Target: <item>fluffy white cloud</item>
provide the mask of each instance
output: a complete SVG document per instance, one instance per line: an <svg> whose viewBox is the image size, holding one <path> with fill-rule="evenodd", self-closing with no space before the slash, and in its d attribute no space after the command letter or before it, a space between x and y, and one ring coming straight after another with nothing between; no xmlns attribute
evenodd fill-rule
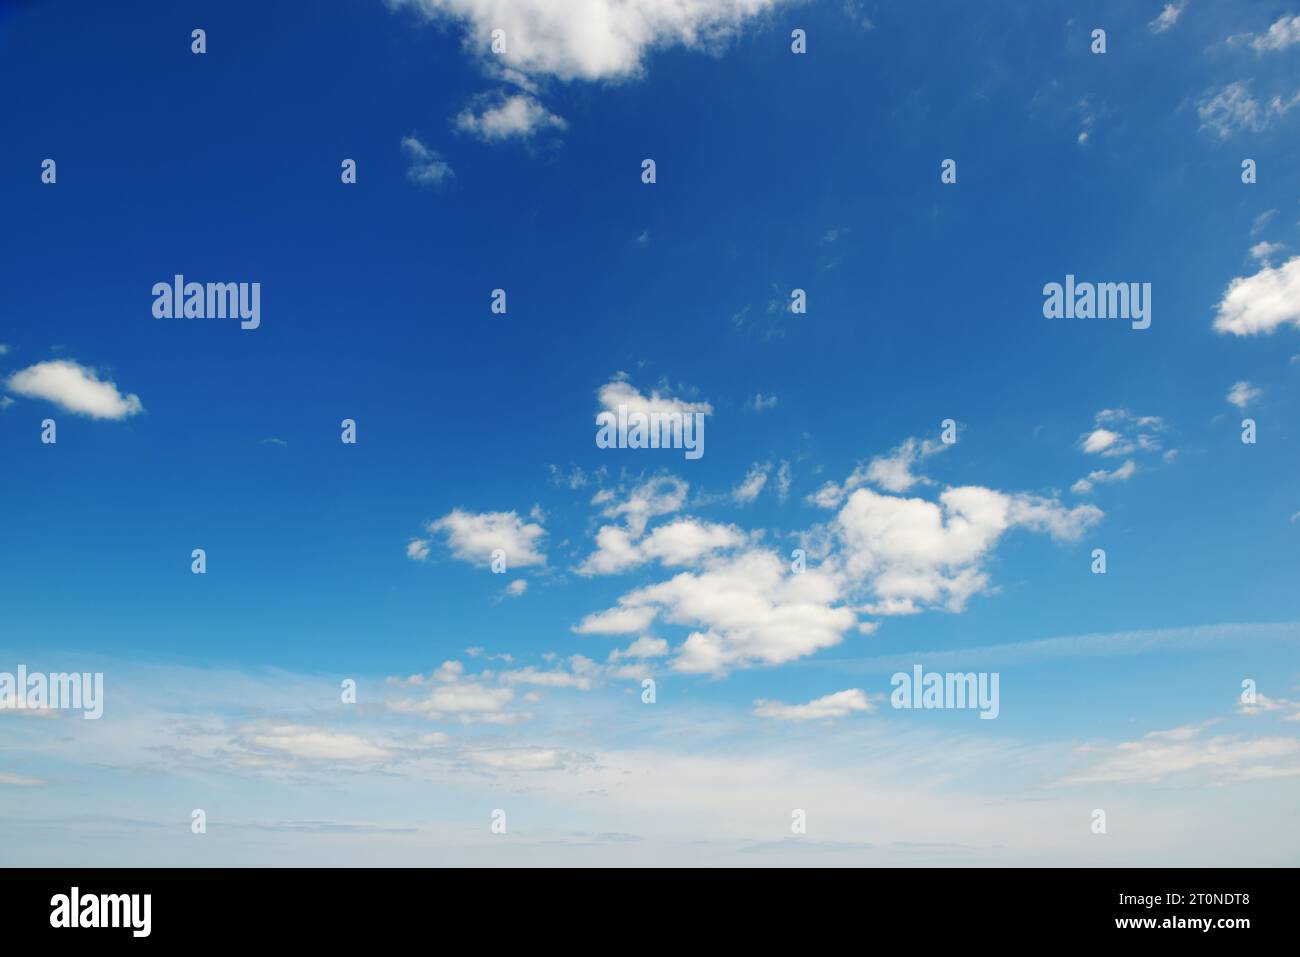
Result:
<svg viewBox="0 0 1300 957"><path fill-rule="evenodd" d="M524 594L529 583L523 579L517 579L509 583L506 589L506 593L512 597L518 597Z"/></svg>
<svg viewBox="0 0 1300 957"><path fill-rule="evenodd" d="M407 173L409 180L423 186L435 186L454 176L454 172L438 153L430 149L414 136L403 137L402 147L412 161Z"/></svg>
<svg viewBox="0 0 1300 957"><path fill-rule="evenodd" d="M1226 397L1226 401L1244 411L1247 405L1257 400L1262 394L1262 390L1254 386L1248 380L1242 380L1234 384L1230 389Z"/></svg>
<svg viewBox="0 0 1300 957"><path fill-rule="evenodd" d="M933 480L913 474L912 468L923 460L946 450L948 445L928 439L909 438L888 453L873 457L867 465L857 467L842 484L828 482L807 498L808 502L824 509L839 506L850 491L869 483L890 492L904 492L919 484L933 485Z"/></svg>
<svg viewBox="0 0 1300 957"><path fill-rule="evenodd" d="M1300 327L1300 256L1295 256L1277 268L1265 264L1254 276L1234 278L1217 307L1217 312L1213 325L1216 331L1241 336L1269 333L1287 323Z"/></svg>
<svg viewBox="0 0 1300 957"><path fill-rule="evenodd" d="M1159 15L1148 24L1150 31L1157 34L1165 32L1174 26L1178 20L1186 4L1186 0L1176 3L1167 3Z"/></svg>
<svg viewBox="0 0 1300 957"><path fill-rule="evenodd" d="M546 564L546 557L538 549L538 544L546 533L540 524L525 521L515 511L503 512L471 513L455 508L451 513L429 524L428 531L435 534L445 534L454 555L457 559L479 565L490 565L492 552L499 548L505 551L507 568L514 568ZM411 544L407 553L411 556Z"/></svg>
<svg viewBox="0 0 1300 957"><path fill-rule="evenodd" d="M1288 16L1284 15L1273 23L1265 34L1252 38L1251 45L1259 53L1279 51L1300 43L1300 15Z"/></svg>
<svg viewBox="0 0 1300 957"><path fill-rule="evenodd" d="M567 125L562 118L552 113L533 97L525 94L514 94L479 103L477 113L475 107L466 107L457 117L455 123L458 130L470 133L486 141L499 141L512 138L526 139L546 129L564 130Z"/></svg>
<svg viewBox="0 0 1300 957"><path fill-rule="evenodd" d="M666 566L690 565L711 552L739 547L747 541L745 534L734 525L725 525L684 518L656 528L641 540L635 541L626 529L615 526L604 526L597 532L597 550L578 567L577 573L586 576L618 573L655 560Z"/></svg>
<svg viewBox="0 0 1300 957"><path fill-rule="evenodd" d="M402 680L389 678L387 684L403 687L427 688L429 692L420 698L394 698L386 701L386 707L395 712L418 714L433 720L453 718L462 722L509 723L515 720L524 720L530 716L507 713L506 709L515 696L510 687L492 687L477 677L465 677L462 663L448 660L428 679L421 675Z"/></svg>
<svg viewBox="0 0 1300 957"><path fill-rule="evenodd" d="M122 395L115 383L100 379L94 370L70 360L51 360L39 363L9 375L5 383L10 392L26 397L46 399L73 413L97 419L121 420L144 411L140 399L134 394Z"/></svg>
<svg viewBox="0 0 1300 957"><path fill-rule="evenodd" d="M862 689L849 689L824 696L804 704L792 705L762 699L756 700L753 713L757 716L793 721L826 720L845 717L854 712L871 710L871 705Z"/></svg>
<svg viewBox="0 0 1300 957"><path fill-rule="evenodd" d="M596 391L601 411L617 414L620 406L625 407L628 414L641 413L648 415L652 413L666 414L677 413L685 414L699 412L709 416L714 412L711 404L704 402L691 402L671 397L652 388L649 396L645 395L629 382L623 374L619 373Z"/></svg>
<svg viewBox="0 0 1300 957"><path fill-rule="evenodd" d="M655 619L696 629L680 647L672 667L690 673L723 673L731 668L756 663L782 664L838 643L844 633L856 623L856 616L847 608L832 606L839 601L839 587L833 576L824 570L811 568L801 575L791 575L784 561L773 553L754 550L710 560L700 572L685 572L665 582L638 589L620 598L618 607L588 617L574 630L584 633L618 634L642 631Z"/></svg>
<svg viewBox="0 0 1300 957"><path fill-rule="evenodd" d="M864 582L878 601L864 610L876 614L908 612L923 604L961 612L970 597L985 589L989 580L980 563L1004 533L1016 526L1049 533L1055 539L1074 540L1103 517L1101 511L1090 504L1067 509L1056 500L1024 495L1009 495L979 486L945 489L937 503L918 498L886 496L864 488L854 492L836 518L835 527L845 546L844 571L854 582Z"/></svg>
<svg viewBox="0 0 1300 957"><path fill-rule="evenodd" d="M466 45L494 65L499 63L526 76L550 75L565 80L618 80L638 75L650 50L678 44L691 48L715 45L738 31L746 21L777 6L778 0L389 0L392 6L414 8L430 19L451 19L466 26ZM492 31L504 30L505 50L492 55Z"/></svg>
<svg viewBox="0 0 1300 957"><path fill-rule="evenodd" d="M412 538L408 543L406 550L407 557L413 560L420 561L424 561L429 556L429 541L424 539Z"/></svg>
<svg viewBox="0 0 1300 957"><path fill-rule="evenodd" d="M604 517L614 519L622 518L630 535L638 539L644 532L647 522L653 518L678 511L683 507L689 487L687 482L668 476L663 476L649 480L634 487L622 499L612 490L604 489L593 497L592 504L601 506L601 513Z"/></svg>

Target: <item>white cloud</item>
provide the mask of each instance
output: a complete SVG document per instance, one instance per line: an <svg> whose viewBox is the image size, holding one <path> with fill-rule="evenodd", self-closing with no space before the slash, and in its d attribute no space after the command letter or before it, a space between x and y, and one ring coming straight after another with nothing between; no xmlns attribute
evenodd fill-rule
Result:
<svg viewBox="0 0 1300 957"><path fill-rule="evenodd" d="M1092 491L1096 484L1110 484L1125 481L1133 476L1137 470L1134 460L1130 459L1125 461L1122 465L1111 471L1100 469L1090 472L1086 478L1081 478L1071 487L1071 491L1077 494L1085 494Z"/></svg>
<svg viewBox="0 0 1300 957"><path fill-rule="evenodd" d="M1148 24L1150 31L1157 34L1165 32L1175 25L1186 5L1186 0L1176 3L1167 3L1159 15Z"/></svg>
<svg viewBox="0 0 1300 957"><path fill-rule="evenodd" d="M1300 775L1300 739L1282 737L1258 738L1224 735L1204 737L1204 724L1148 733L1140 739L1107 747L1087 746L1080 751L1084 754L1100 753L1101 758L1094 766L1066 777L1058 784L1068 785L1129 782L1138 783L1157 783L1173 777L1193 774L1205 776L1217 784Z"/></svg>
<svg viewBox="0 0 1300 957"><path fill-rule="evenodd" d="M783 459L779 464L775 480L778 499L780 502L784 502L788 499L792 480L792 470L789 462Z"/></svg>
<svg viewBox="0 0 1300 957"><path fill-rule="evenodd" d="M574 655L568 660L567 667L562 666L549 670L539 669L533 666L505 672L501 676L501 680L508 685L523 684L541 687L558 688L572 688L583 691L591 690L599 673L599 667L594 661L581 655Z"/></svg>
<svg viewBox="0 0 1300 957"><path fill-rule="evenodd" d="M948 446L940 442L910 438L886 455L873 458L868 466L865 477L867 481L889 492L904 492L918 484L933 484L931 480L913 475L911 471L912 466L929 457L946 450Z"/></svg>
<svg viewBox="0 0 1300 957"><path fill-rule="evenodd" d="M1284 248L1284 244L1280 243L1272 243L1265 241L1261 241L1250 248L1249 253L1252 258L1263 262L1267 265L1271 264L1270 261L1273 256Z"/></svg>
<svg viewBox="0 0 1300 957"><path fill-rule="evenodd" d="M1091 504L1067 508L1056 500L1024 495L1010 495L976 486L945 489L937 504L923 499L885 496L864 488L854 492L836 518L834 527L845 546L844 569L854 582L865 582L878 601L864 610L874 614L909 612L920 606L943 607L950 611L963 611L969 598L987 588L988 576L980 564L1004 533L1017 527L1046 532L1058 540L1075 540L1102 518L1102 512Z"/></svg>
<svg viewBox="0 0 1300 957"><path fill-rule="evenodd" d="M448 179L454 177L454 172L438 153L430 149L414 136L407 136L402 139L402 147L411 159L411 165L406 173L410 180L422 186L436 186Z"/></svg>
<svg viewBox="0 0 1300 957"><path fill-rule="evenodd" d="M429 541L424 539L412 538L408 543L406 550L407 557L413 560L424 561L429 556Z"/></svg>
<svg viewBox="0 0 1300 957"><path fill-rule="evenodd" d="M466 47L478 52L495 71L500 63L526 76L553 76L563 80L618 80L634 77L642 71L644 60L649 51L679 44L692 49L715 46L735 33L749 20L777 6L777 0L539 0L389 0L393 6L413 7L430 19L451 19L467 27ZM505 51L491 54L491 34L496 28L505 32Z"/></svg>
<svg viewBox="0 0 1300 957"><path fill-rule="evenodd" d="M1280 96L1276 96L1265 105L1260 103L1251 92L1249 81L1235 81L1216 91L1207 91L1198 102L1197 111L1202 123L1201 128L1211 130L1223 140L1241 131L1260 132L1266 129L1276 117L1285 115L1300 100L1300 96L1284 102Z"/></svg>
<svg viewBox="0 0 1300 957"><path fill-rule="evenodd" d="M669 643L664 639L651 636L642 636L634 641L625 649L621 650L615 649L609 654L609 661L614 662L624 659L630 658L638 660L665 656L669 650Z"/></svg>
<svg viewBox="0 0 1300 957"><path fill-rule="evenodd" d="M557 770L572 766L576 763L581 763L582 759L572 753L551 749L521 747L485 750L470 752L465 756L475 764L494 770L523 772Z"/></svg>
<svg viewBox="0 0 1300 957"><path fill-rule="evenodd" d="M1262 394L1262 390L1254 386L1246 379L1235 383L1230 389L1226 397L1229 403L1244 411L1248 404L1255 402Z"/></svg>
<svg viewBox="0 0 1300 957"><path fill-rule="evenodd" d="M1260 53L1281 51L1300 42L1300 15L1289 16L1284 15L1273 23L1265 34L1255 37L1251 42L1252 47Z"/></svg>
<svg viewBox="0 0 1300 957"><path fill-rule="evenodd" d="M776 407L778 403L778 397L773 395L767 396L760 392L755 394L746 404L746 407L754 411L759 412L769 410Z"/></svg>
<svg viewBox="0 0 1300 957"><path fill-rule="evenodd" d="M1087 454L1099 454L1105 457L1118 457L1132 455L1135 451L1152 452L1161 451L1162 444L1158 434L1166 429L1165 421L1159 416L1136 416L1126 409L1103 409L1094 417L1094 428L1080 437L1080 449Z"/></svg>
<svg viewBox="0 0 1300 957"><path fill-rule="evenodd" d="M1259 213L1252 222L1250 233L1252 238L1262 232L1277 214L1280 211L1275 208Z"/></svg>
<svg viewBox="0 0 1300 957"><path fill-rule="evenodd" d="M453 718L462 722L510 723L514 720L525 720L528 715L511 715L505 710L515 697L512 688L489 686L477 677L465 677L462 663L455 661L446 661L427 680L422 674L406 679L388 679L388 684L403 687L429 688L428 693L422 698L394 698L386 701L386 707L395 712L418 714L432 720Z"/></svg>
<svg viewBox="0 0 1300 957"><path fill-rule="evenodd" d="M732 497L735 502L742 505L752 503L758 496L766 484L771 470L771 463L755 463L750 469L741 483L732 492Z"/></svg>
<svg viewBox="0 0 1300 957"><path fill-rule="evenodd" d="M1104 452L1120 441L1121 437L1118 433L1108 430L1099 428L1088 434L1084 439L1082 445L1083 451L1094 454Z"/></svg>
<svg viewBox="0 0 1300 957"><path fill-rule="evenodd" d="M1254 276L1233 278L1218 306L1213 326L1216 331L1241 336L1272 332L1281 326L1288 323L1300 328L1300 256L1295 256L1279 267L1265 265Z"/></svg>
<svg viewBox="0 0 1300 957"><path fill-rule="evenodd" d="M886 454L873 457L866 466L858 465L842 484L828 482L806 498L808 502L819 507L829 508L838 506L852 490L869 483L890 492L904 492L918 484L933 485L933 480L912 473L913 466L930 457L946 450L948 446L941 442L909 438Z"/></svg>
<svg viewBox="0 0 1300 957"><path fill-rule="evenodd" d="M457 129L474 135L486 141L499 141L512 138L526 139L546 129L564 130L568 125L562 118L552 113L533 97L525 94L513 94L480 103L478 112L472 107L466 107L456 118L455 124Z"/></svg>
<svg viewBox="0 0 1300 957"><path fill-rule="evenodd" d="M114 382L100 379L94 370L69 360L50 360L33 365L10 375L5 383L10 392L26 397L46 399L73 413L97 419L121 420L144 411L140 399L134 394L123 395Z"/></svg>
<svg viewBox="0 0 1300 957"><path fill-rule="evenodd" d="M853 712L873 710L865 693L859 689L850 689L830 694L801 705L790 705L762 699L756 700L753 713L757 716L791 721L826 720L846 717Z"/></svg>
<svg viewBox="0 0 1300 957"><path fill-rule="evenodd" d="M597 549L577 569L578 574L586 576L618 573L656 559L666 566L687 565L714 551L739 547L746 542L746 535L736 526L705 522L689 518L684 518L656 528L641 540L637 540L627 529L616 526L604 526L596 533Z"/></svg>
<svg viewBox="0 0 1300 957"><path fill-rule="evenodd" d="M714 411L708 402L692 402L670 397L655 389L646 397L620 373L596 391L601 411L617 414L620 406L625 407L629 415L636 413L683 414L699 412L710 416Z"/></svg>
<svg viewBox="0 0 1300 957"><path fill-rule="evenodd" d="M374 762L389 759L392 755L384 748L355 735L285 723L251 729L246 732L248 739L254 746L280 752L296 758L312 761L351 761Z"/></svg>
<svg viewBox="0 0 1300 957"><path fill-rule="evenodd" d="M632 634L645 630L656 617L657 611L654 607L647 605L622 605L604 611L587 615L579 624L572 629L576 634L590 634L613 635Z"/></svg>
<svg viewBox="0 0 1300 957"><path fill-rule="evenodd" d="M526 590L529 583L523 579L517 579L509 583L506 589L506 593L512 597L522 596Z"/></svg>
<svg viewBox="0 0 1300 957"><path fill-rule="evenodd" d="M505 550L507 569L546 564L546 557L536 548L546 533L540 524L525 521L513 511L505 512L471 513L455 508L451 513L429 524L428 531L435 534L445 533L455 558L478 565L490 565L492 552L497 549Z"/></svg>

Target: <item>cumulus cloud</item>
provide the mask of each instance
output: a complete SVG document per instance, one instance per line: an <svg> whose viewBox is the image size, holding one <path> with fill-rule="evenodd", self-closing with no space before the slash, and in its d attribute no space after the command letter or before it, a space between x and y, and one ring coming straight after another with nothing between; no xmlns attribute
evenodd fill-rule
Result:
<svg viewBox="0 0 1300 957"><path fill-rule="evenodd" d="M1258 53L1277 52L1300 43L1300 15L1287 16L1285 14L1270 26L1265 34L1250 38L1251 45Z"/></svg>
<svg viewBox="0 0 1300 957"><path fill-rule="evenodd" d="M1295 256L1277 268L1265 264L1254 276L1233 278L1218 306L1213 326L1216 331L1241 336L1268 334L1287 323L1300 328L1300 256Z"/></svg>
<svg viewBox="0 0 1300 957"><path fill-rule="evenodd" d="M644 395L620 372L597 390L598 401L602 411L617 415L620 407L624 407L629 415L634 413L685 414L699 412L709 416L714 412L712 406L706 402L693 402L671 397L652 388L649 396Z"/></svg>
<svg viewBox="0 0 1300 957"><path fill-rule="evenodd" d="M640 75L648 52L678 44L690 48L713 47L736 33L748 21L777 6L778 0L505 0L389 0L393 6L414 8L431 20L451 20L466 28L466 47L479 53L494 71L504 67L526 76L551 76L564 80L620 80ZM491 54L493 30L504 30L505 50Z"/></svg>
<svg viewBox="0 0 1300 957"><path fill-rule="evenodd" d="M1230 389L1226 397L1229 403L1244 411L1247 405L1257 400L1262 394L1262 390L1254 386L1246 379L1235 383Z"/></svg>
<svg viewBox="0 0 1300 957"><path fill-rule="evenodd" d="M841 503L850 491L869 483L890 492L904 492L917 485L934 485L933 481L913 473L912 468L924 460L948 449L946 444L928 439L909 438L887 454L875 456L865 466L859 465L842 484L828 482L807 498L810 503L825 508L835 507Z"/></svg>
<svg viewBox="0 0 1300 957"><path fill-rule="evenodd" d="M514 94L480 101L476 106L466 107L455 119L456 128L489 142L514 138L527 139L547 129L563 130L568 126L562 118L552 113L534 98L526 94Z"/></svg>
<svg viewBox="0 0 1300 957"><path fill-rule="evenodd" d="M824 696L804 704L792 705L761 699L756 700L753 713L757 716L790 721L827 720L845 717L854 712L873 710L865 693L860 689L849 689Z"/></svg>
<svg viewBox="0 0 1300 957"><path fill-rule="evenodd" d="M10 392L24 397L45 399L72 413L96 419L121 420L144 411L139 397L133 394L122 394L114 382L100 379L95 370L70 360L51 360L38 363L10 375L5 384Z"/></svg>
<svg viewBox="0 0 1300 957"><path fill-rule="evenodd" d="M412 162L406 174L410 180L422 186L436 186L453 177L455 173L437 152L430 149L414 136L407 136L402 139L402 147Z"/></svg>
<svg viewBox="0 0 1300 957"><path fill-rule="evenodd" d="M1003 534L1017 527L1043 532L1058 540L1074 541L1101 519L1103 513L1091 504L1067 508L1056 500L1028 495L1010 495L975 485L944 490L937 503L919 498L889 497L864 488L855 491L837 516L834 525L845 546L844 569L852 581L865 583L876 601L863 609L872 614L910 613L921 607L940 607L952 611L963 611L969 598L987 588L988 576L981 564Z"/></svg>
<svg viewBox="0 0 1300 957"><path fill-rule="evenodd" d="M407 557L413 560L424 561L429 556L429 541L424 539L412 538L408 543L406 550Z"/></svg>
<svg viewBox="0 0 1300 957"><path fill-rule="evenodd" d="M636 540L627 529L617 526L603 526L596 535L597 549L576 569L579 574L586 576L618 573L651 561L658 561L667 567L689 565L710 552L739 547L747 541L745 535L738 527L684 518L657 527L642 539Z"/></svg>
<svg viewBox="0 0 1300 957"><path fill-rule="evenodd" d="M505 552L507 569L546 564L546 556L537 548L545 533L544 527L534 522L527 522L514 511L471 513L458 508L428 525L428 532L435 534L444 534L455 558L477 565L489 565L493 550L501 549ZM408 545L408 556L419 557L411 554L412 545Z"/></svg>

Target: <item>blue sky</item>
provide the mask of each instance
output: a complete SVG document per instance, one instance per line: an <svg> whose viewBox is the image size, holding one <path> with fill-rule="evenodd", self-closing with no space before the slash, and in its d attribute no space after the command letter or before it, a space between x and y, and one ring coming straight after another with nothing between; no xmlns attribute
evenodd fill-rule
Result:
<svg viewBox="0 0 1300 957"><path fill-rule="evenodd" d="M16 863L1297 863L1300 841L1289 824L1300 778L1300 438L1294 412L1300 388L1300 8L1283 3L921 4L717 0L698 4L457 0L320 2L309 19L286 6L127 2L108 10L38 0L0 4L0 80L29 93L5 101L0 173L6 300L0 307L1 668L105 673L105 717L0 711L0 860ZM619 400L705 414L705 454L596 447L595 414ZM1000 674L999 716L891 708L890 676L912 668ZM260 282L261 323L153 318L151 288L179 273L196 282ZM1043 287L1066 278L1150 284L1152 324L1043 317ZM490 833L491 810L507 810L508 834ZM208 812L208 834L190 833L193 808ZM807 811L807 833L791 834L791 809ZM493 547L507 551L506 574L488 568Z"/></svg>

